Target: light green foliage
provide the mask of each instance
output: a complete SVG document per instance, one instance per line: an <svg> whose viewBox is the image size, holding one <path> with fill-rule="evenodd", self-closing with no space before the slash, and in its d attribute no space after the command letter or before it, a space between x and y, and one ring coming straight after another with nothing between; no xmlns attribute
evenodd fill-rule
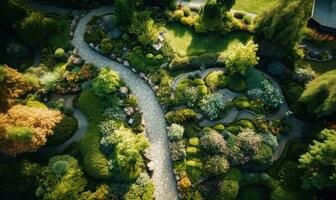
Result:
<svg viewBox="0 0 336 200"><path fill-rule="evenodd" d="M184 127L178 124L173 123L169 128L168 126L168 134L167 132L169 139L174 140L179 140L183 138L184 130L185 130Z"/></svg>
<svg viewBox="0 0 336 200"><path fill-rule="evenodd" d="M336 70L332 70L323 74L319 76L309 83L299 99L302 102L307 105L307 109L319 117L326 116L336 113Z"/></svg>
<svg viewBox="0 0 336 200"><path fill-rule="evenodd" d="M60 59L64 57L65 53L64 49L60 48L58 48L57 50L56 48L55 54L54 54L56 58Z"/></svg>
<svg viewBox="0 0 336 200"><path fill-rule="evenodd" d="M206 157L204 166L204 170L207 174L216 176L221 175L227 172L229 168L229 163L225 158L224 156L214 156L210 157Z"/></svg>
<svg viewBox="0 0 336 200"><path fill-rule="evenodd" d="M141 173L137 179L135 183L131 184L131 185L127 193L125 194L124 199L127 200L133 200L137 199L146 200L150 200L154 199L154 185L152 181L149 176L145 173Z"/></svg>
<svg viewBox="0 0 336 200"><path fill-rule="evenodd" d="M63 76L65 69L64 71L64 67L57 67L52 71L48 72L44 74L43 75L40 79L41 84L44 90L48 91L49 90L53 91L56 87L62 80L64 78Z"/></svg>
<svg viewBox="0 0 336 200"><path fill-rule="evenodd" d="M299 160L300 164L299 167L305 170L303 178L303 188L310 189L314 188L319 189L323 189L323 188L336 186L336 160L335 162L336 156L336 131L332 130L324 129L319 135L320 141L314 140L312 145L310 145L308 152L302 155Z"/></svg>
<svg viewBox="0 0 336 200"><path fill-rule="evenodd" d="M154 23L154 20L150 17L151 13L150 11L144 11L140 12L135 12L133 15L129 29L129 32L133 34L137 35L138 39L143 45L152 44L157 41L158 35L158 31Z"/></svg>
<svg viewBox="0 0 336 200"><path fill-rule="evenodd" d="M136 179L139 175L145 166L145 163L142 155L145 149L149 146L149 142L147 138L143 135L138 135L134 134L131 130L122 127L117 130L106 138L107 141L114 146L114 154L116 163L124 178L128 180Z"/></svg>
<svg viewBox="0 0 336 200"><path fill-rule="evenodd" d="M93 87L94 91L97 96L103 96L111 94L115 92L121 85L121 81L118 73L117 73L113 71L108 67L103 67L105 68L102 68L98 76L98 77L95 78L93 82Z"/></svg>
<svg viewBox="0 0 336 200"><path fill-rule="evenodd" d="M189 145L197 147L200 145L200 141L198 137L192 137L194 138L190 138L189 141Z"/></svg>
<svg viewBox="0 0 336 200"><path fill-rule="evenodd" d="M36 192L38 197L45 199L52 200L60 200L79 199L80 195L84 190L86 186L87 182L81 169L78 164L77 160L71 156L67 155L60 155L62 156L57 156L50 158L48 166L46 170L43 174L40 181L39 187Z"/></svg>
<svg viewBox="0 0 336 200"><path fill-rule="evenodd" d="M182 109L175 111L171 111L166 114L166 116L165 116L168 123L180 123L196 118L197 114L196 112L191 109Z"/></svg>
<svg viewBox="0 0 336 200"><path fill-rule="evenodd" d="M232 50L226 53L225 58L225 63L226 67L231 75L238 73L243 74L244 74L246 70L253 67L257 64L259 59L256 54L256 53L258 49L258 45L253 43L253 41L249 41L246 45L241 44L237 44L237 46Z"/></svg>
<svg viewBox="0 0 336 200"><path fill-rule="evenodd" d="M291 1L284 1L276 7L268 12L266 12L261 16L257 25L256 34L257 37L269 41L273 44L282 48L292 48L296 42L298 42L301 38L303 29L306 25L311 13L311 6L313 1L299 0L295 0Z"/></svg>
<svg viewBox="0 0 336 200"><path fill-rule="evenodd" d="M32 140L33 132L33 131L31 128L22 126L10 126L6 128L6 138L9 140L24 142L28 142Z"/></svg>

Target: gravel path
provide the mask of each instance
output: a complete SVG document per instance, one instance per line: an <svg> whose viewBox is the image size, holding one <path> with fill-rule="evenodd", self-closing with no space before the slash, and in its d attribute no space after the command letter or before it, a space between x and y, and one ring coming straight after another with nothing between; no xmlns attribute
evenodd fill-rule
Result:
<svg viewBox="0 0 336 200"><path fill-rule="evenodd" d="M172 164L168 147L168 139L166 133L166 124L164 118L164 114L158 102L154 93L148 84L147 84L129 69L101 55L94 50L90 48L88 44L84 41L84 34L87 23L95 16L111 13L113 7L103 7L91 11L80 20L74 34L73 44L79 52L79 55L89 63L92 63L98 67L102 67L107 66L118 72L125 83L131 89L133 94L137 97L140 109L142 110L146 125L146 131L151 143L151 153L152 161L151 165L153 168L153 179L155 186L155 198L158 200L168 200L177 199L176 182L173 173Z"/></svg>

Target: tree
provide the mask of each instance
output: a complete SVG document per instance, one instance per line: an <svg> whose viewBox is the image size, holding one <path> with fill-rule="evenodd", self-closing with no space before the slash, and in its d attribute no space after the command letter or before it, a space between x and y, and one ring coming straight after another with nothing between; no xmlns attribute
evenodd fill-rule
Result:
<svg viewBox="0 0 336 200"><path fill-rule="evenodd" d="M53 134L53 129L59 121L61 121L62 117L61 112L52 110L45 108L36 108L20 105L15 105L5 114L0 114L0 151L8 155L12 155L14 156L19 153L26 152L31 152L35 151L40 147L44 145L47 141L47 137Z"/></svg>
<svg viewBox="0 0 336 200"><path fill-rule="evenodd" d="M259 39L267 41L285 51L284 48L288 50L294 47L295 43L301 39L303 29L307 26L306 25L307 21L310 16L311 12L311 1L301 0L286 0L279 4L278 6L267 12L266 12L260 17L256 26L256 35Z"/></svg>
<svg viewBox="0 0 336 200"><path fill-rule="evenodd" d="M77 160L73 157L68 155L62 155L50 158L49 163L41 178L39 186L36 192L37 196L44 199L53 200L59 200L80 199L80 195L84 190L86 186L87 182L81 169L78 164Z"/></svg>
<svg viewBox="0 0 336 200"><path fill-rule="evenodd" d="M221 7L227 11L230 11L232 7L233 7L236 2L236 0L217 0L218 3Z"/></svg>
<svg viewBox="0 0 336 200"><path fill-rule="evenodd" d="M299 101L305 104L309 112L314 114L318 117L329 116L336 113L336 70L332 70L321 75L316 78L312 81L308 83L304 91L299 99Z"/></svg>
<svg viewBox="0 0 336 200"><path fill-rule="evenodd" d="M139 7L142 5L141 1L135 0L116 0L114 4L114 13L117 18L118 23L122 24L126 24L126 25L130 23L132 17L134 12L136 11L137 7Z"/></svg>
<svg viewBox="0 0 336 200"><path fill-rule="evenodd" d="M258 62L259 58L257 57L256 53L258 49L258 45L253 43L253 41L249 41L246 45L244 45L240 43L237 45L230 51L225 55L225 65L231 75L238 74L236 73L244 74L246 70L253 67L258 64Z"/></svg>
<svg viewBox="0 0 336 200"><path fill-rule="evenodd" d="M93 81L93 88L96 95L101 97L112 93L116 92L117 90L121 85L121 81L118 73L117 73L113 71L108 67L103 67L99 73L98 77L96 77Z"/></svg>
<svg viewBox="0 0 336 200"><path fill-rule="evenodd" d="M303 184L303 188L308 189L312 189L314 188L319 189L323 189L323 188L336 186L336 131L332 130L324 129L319 135L320 141L314 140L312 145L309 146L308 152L300 156L299 163L300 163L299 168L304 169Z"/></svg>
<svg viewBox="0 0 336 200"><path fill-rule="evenodd" d="M131 20L131 24L129 28L129 32L136 35L141 43L145 45L149 44L153 44L158 38L158 30L154 24L154 20L150 17L151 13L150 11L141 11L137 12L134 12Z"/></svg>
<svg viewBox="0 0 336 200"><path fill-rule="evenodd" d="M45 45L49 41L51 37L61 32L62 31L62 27L58 21L57 19L50 17L45 17L42 13L38 12L31 12L30 15L23 19L19 27L19 32L23 40L29 44L33 45L34 46L41 46Z"/></svg>

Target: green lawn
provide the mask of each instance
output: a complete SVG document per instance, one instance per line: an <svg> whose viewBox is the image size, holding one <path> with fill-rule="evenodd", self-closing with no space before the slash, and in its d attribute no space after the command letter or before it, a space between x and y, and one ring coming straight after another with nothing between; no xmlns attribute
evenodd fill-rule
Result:
<svg viewBox="0 0 336 200"><path fill-rule="evenodd" d="M167 32L166 37L171 46L176 53L180 56L186 56L197 55L205 53L223 53L237 44L242 42L245 43L252 38L248 33L232 33L225 36L221 35L208 34L206 35L196 33L191 29L185 26L177 24L171 24L167 26Z"/></svg>
<svg viewBox="0 0 336 200"><path fill-rule="evenodd" d="M263 12L268 10L279 3L280 2L284 0L237 0L233 8L234 9L238 10L242 10L248 12L259 14L263 13Z"/></svg>

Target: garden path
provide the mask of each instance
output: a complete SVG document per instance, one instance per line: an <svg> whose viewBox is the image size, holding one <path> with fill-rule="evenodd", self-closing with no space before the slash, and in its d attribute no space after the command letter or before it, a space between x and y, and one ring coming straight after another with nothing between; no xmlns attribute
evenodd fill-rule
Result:
<svg viewBox="0 0 336 200"><path fill-rule="evenodd" d="M178 199L175 177L174 178L171 159L168 147L168 140L166 132L166 125L164 117L164 113L153 91L145 81L140 78L133 72L129 69L116 62L115 62L91 49L88 44L84 40L84 35L87 23L95 16L107 14L112 12L112 6L106 6L91 11L82 17L78 23L75 31L72 43L78 51L78 54L89 63L92 63L100 68L106 66L118 72L126 84L132 91L133 94L137 97L140 109L142 110L144 119L146 124L146 132L151 144L150 151L152 161L150 162L153 169L153 177L152 177L155 187L154 197L158 200L173 200ZM32 8L45 12L66 15L73 12L72 10L66 9L34 3Z"/></svg>
<svg viewBox="0 0 336 200"><path fill-rule="evenodd" d="M150 151L152 160L151 166L153 167L153 180L156 189L154 195L156 200L168 200L177 199L176 183L172 168L172 164L168 147L168 140L166 132L166 125L163 111L155 96L154 92L144 80L138 77L134 72L118 63L113 61L106 57L98 53L87 44L84 40L84 35L87 23L95 16L111 13L113 7L102 7L91 11L83 17L80 20L77 25L72 43L78 51L78 54L89 63L92 63L98 67L102 67L107 66L118 72L125 83L131 90L133 94L137 97L140 109L142 110L146 125L146 129L147 135L151 143Z"/></svg>
<svg viewBox="0 0 336 200"><path fill-rule="evenodd" d="M59 154L63 152L66 148L74 142L78 142L81 138L83 138L86 132L87 132L88 124L88 120L85 114L82 113L79 109L74 107L73 105L73 101L75 97L75 95L61 95L53 94L49 100L54 101L60 99L64 99L64 107L67 108L73 109L74 112L73 115L77 120L78 122L78 129L74 135L65 142L62 144L54 146L41 148L37 151L40 153L49 154L55 154L55 153Z"/></svg>

